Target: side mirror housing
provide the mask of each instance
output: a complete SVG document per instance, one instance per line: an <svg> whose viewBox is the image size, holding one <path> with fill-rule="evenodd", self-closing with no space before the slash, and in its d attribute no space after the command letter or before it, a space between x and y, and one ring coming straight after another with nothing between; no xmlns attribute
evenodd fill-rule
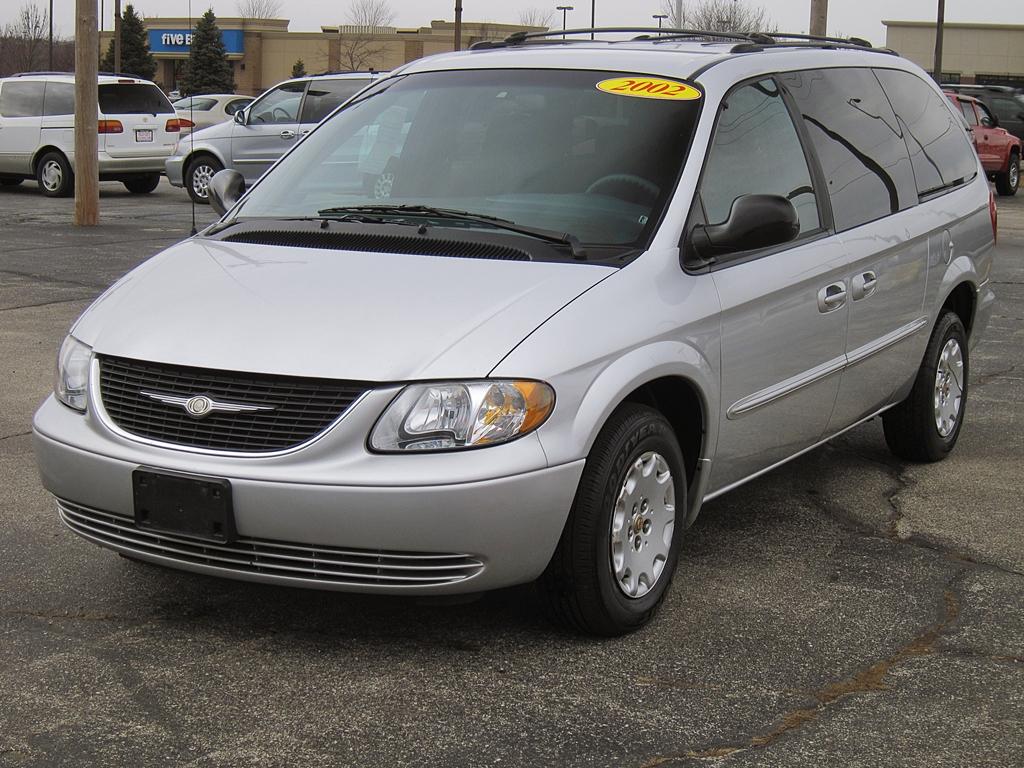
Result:
<svg viewBox="0 0 1024 768"><path fill-rule="evenodd" d="M983 127L990 128L998 127L998 120L994 116L990 117L986 116L981 116L980 123Z"/></svg>
<svg viewBox="0 0 1024 768"><path fill-rule="evenodd" d="M245 190L245 184L244 177L237 171L230 169L225 169L216 173L209 182L208 189L208 195L210 206L219 216L223 215L238 202Z"/></svg>
<svg viewBox="0 0 1024 768"><path fill-rule="evenodd" d="M700 258L709 262L728 254L780 245L796 239L800 230L799 216L793 204L784 197L776 195L751 194L741 196L734 201L728 217L724 223L712 225L701 225L695 228L691 237L691 243Z"/></svg>
<svg viewBox="0 0 1024 768"><path fill-rule="evenodd" d="M244 125L246 124L246 109L242 108L235 112L234 117L234 121L239 124Z"/></svg>

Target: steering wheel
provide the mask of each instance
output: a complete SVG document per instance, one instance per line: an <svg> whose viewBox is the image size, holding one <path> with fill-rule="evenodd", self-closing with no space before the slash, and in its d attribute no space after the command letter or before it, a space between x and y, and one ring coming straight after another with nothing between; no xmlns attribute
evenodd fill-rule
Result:
<svg viewBox="0 0 1024 768"><path fill-rule="evenodd" d="M293 120L292 116L282 107L274 107L272 110L272 114L276 121L283 122L289 122ZM281 117L279 119L278 114L280 112Z"/></svg>
<svg viewBox="0 0 1024 768"><path fill-rule="evenodd" d="M607 194L630 202L653 203L660 194L660 188L652 182L642 177L633 174L618 173L606 175L596 180L586 188L586 194ZM625 196L621 194L615 194L614 189L622 190L629 187L633 187L643 194L638 198L634 195ZM606 187L611 188L606 192L601 191Z"/></svg>

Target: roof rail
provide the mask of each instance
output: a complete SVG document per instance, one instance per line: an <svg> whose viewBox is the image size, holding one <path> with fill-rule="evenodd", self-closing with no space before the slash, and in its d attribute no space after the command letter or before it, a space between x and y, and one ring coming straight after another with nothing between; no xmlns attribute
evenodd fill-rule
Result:
<svg viewBox="0 0 1024 768"><path fill-rule="evenodd" d="M76 72L70 71L29 71L12 74L10 77L40 76L74 76ZM145 80L147 79L135 74L103 71L98 71L97 76L129 77L135 79Z"/></svg>
<svg viewBox="0 0 1024 768"><path fill-rule="evenodd" d="M481 41L472 45L472 49L500 48L526 44L535 40L539 42L561 42L565 36L592 35L599 33L630 33L639 35L636 39L664 40L686 38L727 41L758 42L761 38L756 35L741 33L686 29L647 27L597 27L595 28L580 28L561 30L550 30L543 32L517 32L510 35L503 41Z"/></svg>
<svg viewBox="0 0 1024 768"><path fill-rule="evenodd" d="M12 74L8 77L40 76L63 75L73 75L73 72L63 71L27 71Z"/></svg>
<svg viewBox="0 0 1024 768"><path fill-rule="evenodd" d="M752 37L761 38L755 43L742 43L733 47L732 52L737 53L755 52L772 47L861 50L865 50L892 55L898 55L895 51L889 48L876 48L867 40L855 37L845 38L811 35L796 33L768 32L766 33L752 33Z"/></svg>

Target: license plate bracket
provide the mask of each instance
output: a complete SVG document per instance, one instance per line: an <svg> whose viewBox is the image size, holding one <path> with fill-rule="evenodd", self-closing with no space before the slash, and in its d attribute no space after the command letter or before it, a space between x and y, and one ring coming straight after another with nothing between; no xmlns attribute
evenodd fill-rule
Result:
<svg viewBox="0 0 1024 768"><path fill-rule="evenodd" d="M154 137L154 133L152 129L136 129L135 134L136 142L141 143L152 142Z"/></svg>
<svg viewBox="0 0 1024 768"><path fill-rule="evenodd" d="M220 543L229 543L237 538L230 481L223 479L152 470L139 466L132 474L135 522L138 529L157 531L204 539Z"/></svg>

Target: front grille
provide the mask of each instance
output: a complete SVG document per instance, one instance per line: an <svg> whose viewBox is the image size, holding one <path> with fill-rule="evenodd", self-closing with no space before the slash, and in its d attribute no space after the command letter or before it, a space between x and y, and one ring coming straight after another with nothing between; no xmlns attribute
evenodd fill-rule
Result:
<svg viewBox="0 0 1024 768"><path fill-rule="evenodd" d="M250 453L270 452L288 449L306 442L326 429L368 388L367 383L222 371L100 356L100 397L107 415L121 429L132 434L170 444L206 449ZM201 418L192 417L183 406L154 400L143 392L187 399L201 395L223 403L269 407L273 409L232 413L212 412Z"/></svg>
<svg viewBox="0 0 1024 768"><path fill-rule="evenodd" d="M241 538L230 544L218 544L185 536L137 529L132 518L80 506L64 500L57 500L60 519L74 532L91 541L116 548L164 557L178 562L211 566L241 573L262 574L281 579L321 582L325 585L412 587L439 586L465 581L483 571L483 562L464 554L403 552L339 548L270 540Z"/></svg>

